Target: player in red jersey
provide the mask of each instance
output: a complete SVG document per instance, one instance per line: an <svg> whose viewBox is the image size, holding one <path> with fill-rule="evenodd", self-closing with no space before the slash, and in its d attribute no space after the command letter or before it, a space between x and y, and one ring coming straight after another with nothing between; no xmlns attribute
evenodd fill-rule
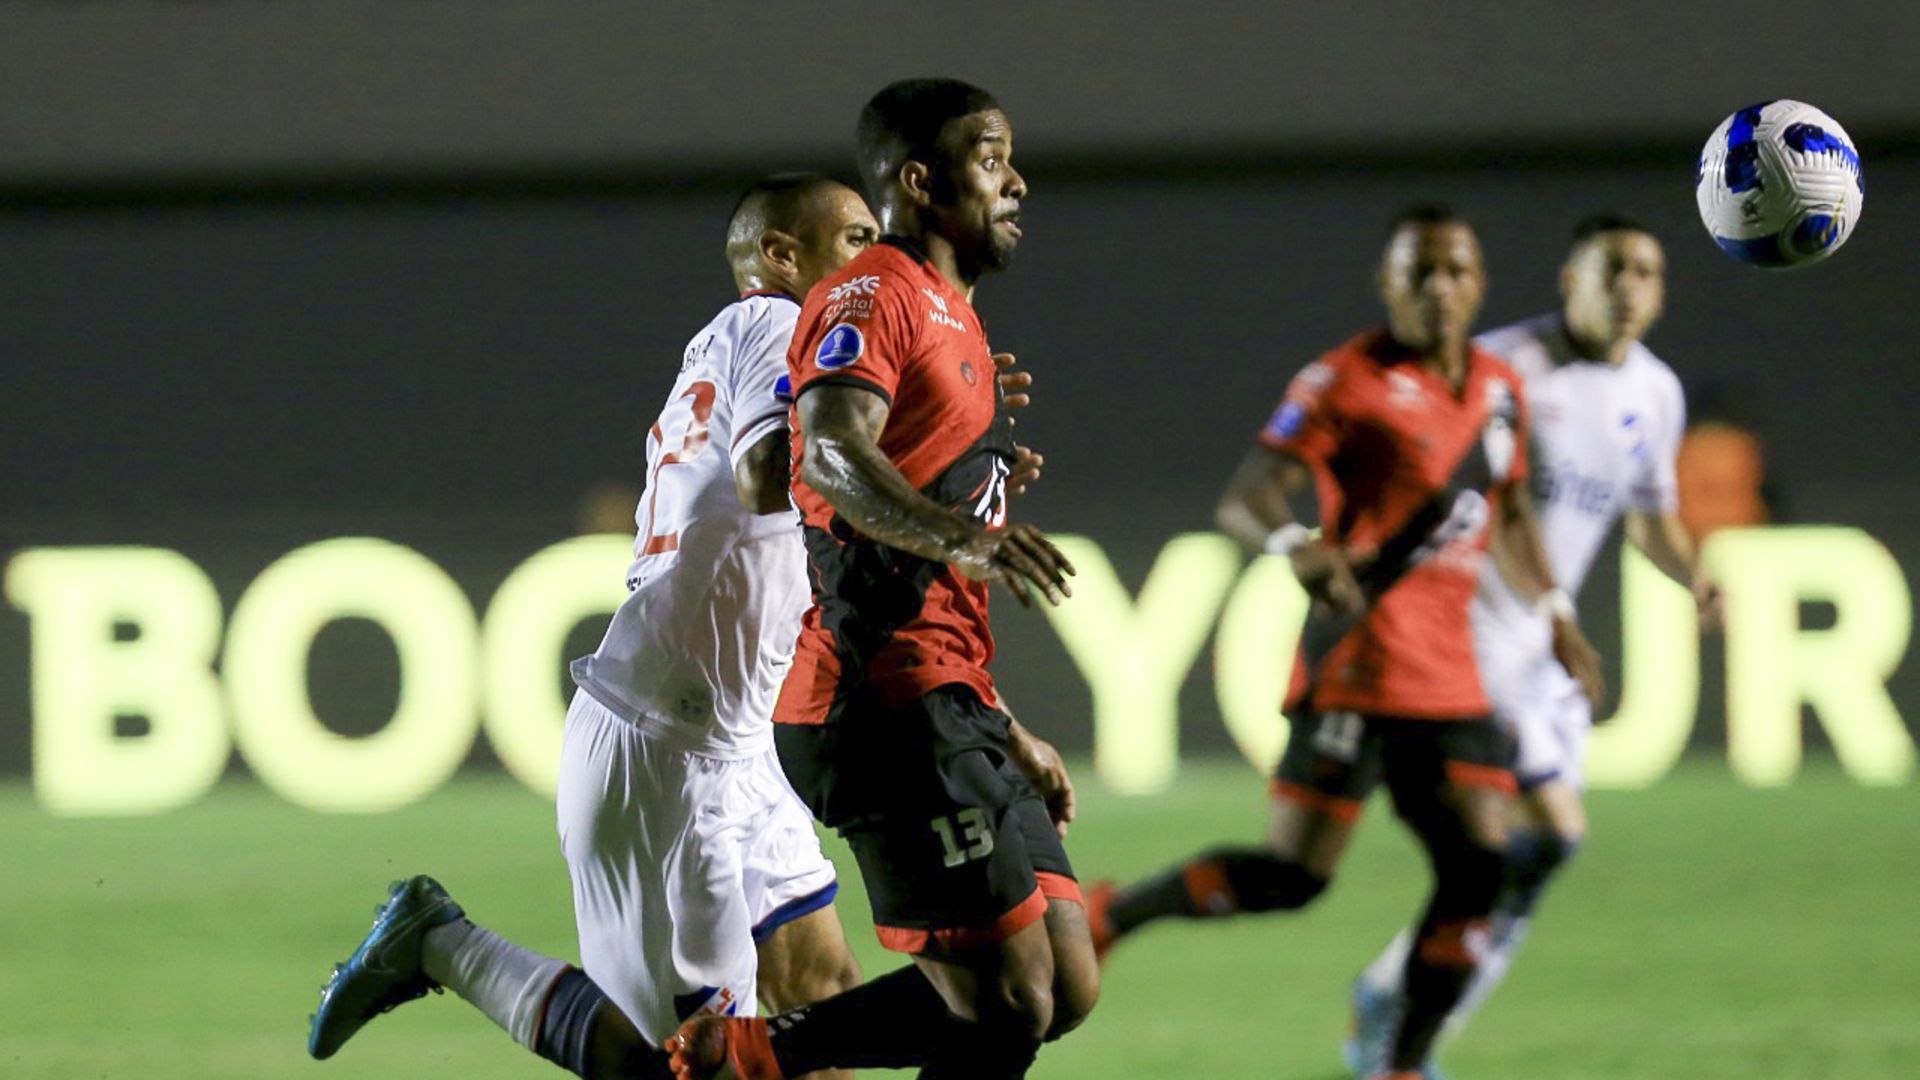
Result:
<svg viewBox="0 0 1920 1080"><path fill-rule="evenodd" d="M1273 784L1274 812L1266 846L1216 848L1162 876L1117 892L1104 885L1090 898L1095 932L1102 948L1160 916L1200 917L1302 908L1322 893L1336 869L1368 794L1384 780L1401 817L1427 850L1436 880L1406 969L1406 1003L1391 1056L1393 1075L1419 1076L1438 1026L1467 984L1502 880L1505 812L1514 788L1511 737L1494 723L1476 668L1468 612L1488 542L1498 544L1516 590L1532 601L1549 596L1553 585L1525 490L1526 425L1519 377L1468 337L1485 288L1480 250L1472 228L1443 207L1417 207L1396 218L1379 277L1389 326L1351 340L1301 371L1221 502L1220 526L1253 549L1287 556L1313 601L1286 705L1297 721ZM1555 625L1559 656L1596 693L1598 660L1570 618Z"/></svg>
<svg viewBox="0 0 1920 1080"><path fill-rule="evenodd" d="M923 1065L922 1077L1023 1077L1042 1042L1075 1026L1094 1005L1099 975L1081 897L1060 839L1071 793L1055 758L1008 715L986 670L994 649L988 621L988 583L1002 580L1026 603L1034 589L1051 603L1066 595L1070 565L1037 529L1007 522L1006 491L1017 457L984 328L970 298L982 274L1007 267L1021 233L1017 214L1027 186L1010 162L1013 132L1006 115L985 91L948 79L893 83L868 103L858 127L862 170L887 236L810 292L788 357L795 403L794 498L802 513L815 593L774 718L783 768L819 819L845 835L860 865L883 945L911 955L915 964L827 1001L770 1020L702 1018L685 1025L673 1043L682 1077L792 1075L822 1068Z"/></svg>

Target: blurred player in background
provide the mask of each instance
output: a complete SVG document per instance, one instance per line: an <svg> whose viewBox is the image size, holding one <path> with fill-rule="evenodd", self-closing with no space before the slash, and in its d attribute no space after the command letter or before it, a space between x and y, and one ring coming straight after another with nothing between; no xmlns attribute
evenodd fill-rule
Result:
<svg viewBox="0 0 1920 1080"><path fill-rule="evenodd" d="M1717 598L1699 569L1676 505L1675 458L1686 428L1686 406L1678 379L1640 340L1663 312L1665 256L1646 226L1609 213L1588 218L1578 226L1560 275L1563 309L1487 333L1477 343L1505 360L1524 380L1532 433L1531 451L1541 532L1557 589L1543 606L1516 593L1508 575L1491 566L1482 571L1471 615L1481 676L1497 719L1517 737L1521 820L1509 832L1507 878L1472 985L1447 1022L1455 1031L1500 983L1527 931L1530 916L1551 877L1576 851L1588 827L1582 803L1582 766L1592 715L1589 699L1554 657L1552 619L1573 612L1572 601L1613 523L1624 515L1627 538L1670 578L1692 590L1704 616L1712 618ZM1404 930L1355 983L1355 1037L1348 1047L1349 1062L1362 1077L1383 1061L1404 996L1404 976L1414 933Z"/></svg>
<svg viewBox="0 0 1920 1080"><path fill-rule="evenodd" d="M473 923L435 881L422 875L394 887L366 941L328 983L311 1029L312 1055L327 1058L372 1017L444 985L475 1005L524 1046L585 1078L672 1076L660 1047L686 1017L701 1012L751 1016L757 999L776 1011L815 1001L859 983L834 909L835 872L777 762L770 718L808 600L805 555L789 494L787 351L806 291L875 242L879 227L857 192L822 175L786 174L760 181L743 194L729 220L726 252L740 295L689 342L665 408L648 438L648 467L626 597L596 652L573 665L577 690L567 716L558 797L559 831L571 873L583 971L522 948Z"/></svg>
<svg viewBox="0 0 1920 1080"><path fill-rule="evenodd" d="M1305 367L1231 483L1219 510L1220 527L1255 550L1286 556L1312 601L1286 706L1297 720L1276 777L1271 829L1267 846L1216 848L1158 877L1117 892L1104 885L1090 897L1095 935L1102 946L1167 915L1194 918L1302 908L1322 893L1334 873L1370 792L1384 780L1399 814L1427 850L1435 887L1415 934L1404 977L1405 1006L1380 1075L1418 1076L1441 1022L1468 985L1504 878L1506 825L1514 784L1512 738L1494 720L1475 668L1467 612L1490 541L1522 601L1538 604L1553 588L1526 492L1526 426L1520 381L1510 368L1469 340L1486 284L1480 248L1471 226L1443 207L1422 205L1395 218L1379 275L1388 329L1362 335ZM1555 616L1557 653L1597 691L1598 661L1570 617Z"/></svg>
<svg viewBox="0 0 1920 1080"><path fill-rule="evenodd" d="M868 103L858 123L861 170L888 235L810 293L790 355L797 420L795 498L803 514L815 595L775 716L782 764L818 818L845 835L860 866L883 945L912 956L914 964L826 1002L770 1019L697 1017L676 1035L674 1062L682 1077L779 1077L831 1066L924 1066L921 1076L986 1080L1024 1076L1043 1041L1074 1027L1093 1006L1099 979L1080 895L1061 841L1071 793L1056 757L1035 757L1034 742L1004 709L989 673L988 583L1002 580L1025 602L1030 588L1057 603L1071 568L1038 530L1007 522L1006 486L1015 456L983 325L970 300L979 277L1008 266L1021 233L1017 220L1026 185L1011 163L1013 132L1007 116L984 90L949 79L913 79L887 86Z"/></svg>

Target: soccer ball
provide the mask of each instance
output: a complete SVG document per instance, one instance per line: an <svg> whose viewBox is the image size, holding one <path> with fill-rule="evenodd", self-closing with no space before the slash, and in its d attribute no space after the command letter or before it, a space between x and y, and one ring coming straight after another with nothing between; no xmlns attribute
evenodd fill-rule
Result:
<svg viewBox="0 0 1920 1080"><path fill-rule="evenodd" d="M1699 161L1696 190L1700 217L1715 241L1729 256L1751 265L1791 269L1823 260L1846 242L1859 218L1865 193L1861 164L1852 140L1834 120L1815 107L1793 100L1774 100L1742 109L1722 122L1707 141Z"/></svg>

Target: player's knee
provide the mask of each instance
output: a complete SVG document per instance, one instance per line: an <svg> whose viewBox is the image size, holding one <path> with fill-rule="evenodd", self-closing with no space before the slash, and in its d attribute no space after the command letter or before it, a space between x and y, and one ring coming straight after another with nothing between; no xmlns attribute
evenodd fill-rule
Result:
<svg viewBox="0 0 1920 1080"><path fill-rule="evenodd" d="M1267 851L1227 850L1212 855L1223 870L1241 911L1256 912L1299 909L1309 905L1323 893L1329 884L1329 879L1315 874L1298 861L1281 857Z"/></svg>
<svg viewBox="0 0 1920 1080"><path fill-rule="evenodd" d="M1057 1039L1078 1027L1087 1019L1097 1004L1100 996L1100 978L1097 965L1084 972L1076 968L1072 973L1063 970L1054 987L1053 1016L1047 1035L1049 1041Z"/></svg>
<svg viewBox="0 0 1920 1080"><path fill-rule="evenodd" d="M1020 1032L1035 1040L1045 1039L1054 1022L1055 1000L1051 972L1013 972L1001 979L996 997L980 1010L979 1023L1008 1032Z"/></svg>

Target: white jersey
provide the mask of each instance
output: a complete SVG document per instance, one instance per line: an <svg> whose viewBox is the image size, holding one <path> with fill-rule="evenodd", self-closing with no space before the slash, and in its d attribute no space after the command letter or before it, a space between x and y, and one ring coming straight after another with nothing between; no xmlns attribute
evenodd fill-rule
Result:
<svg viewBox="0 0 1920 1080"><path fill-rule="evenodd" d="M726 307L688 343L677 380L647 443L647 483L636 512L637 536L627 579L630 595L614 615L599 649L571 665L575 683L611 711L642 728L678 740L699 753L722 757L745 757L771 745L771 713L810 596L797 512L755 515L740 503L733 468L750 447L769 434L787 432L786 356L800 307L784 295L754 294Z"/></svg>
<svg viewBox="0 0 1920 1080"><path fill-rule="evenodd" d="M1676 506L1675 459L1685 427L1685 400L1678 380L1669 367L1640 343L1633 344L1620 366L1583 359L1574 352L1559 314L1546 314L1480 336L1477 343L1505 360L1523 378L1532 435L1532 468L1542 536L1555 581L1570 594L1576 595L1610 529L1626 509L1666 512ZM1515 596L1491 560L1485 560L1473 613L1476 635L1497 634L1544 650L1551 638L1549 621Z"/></svg>

